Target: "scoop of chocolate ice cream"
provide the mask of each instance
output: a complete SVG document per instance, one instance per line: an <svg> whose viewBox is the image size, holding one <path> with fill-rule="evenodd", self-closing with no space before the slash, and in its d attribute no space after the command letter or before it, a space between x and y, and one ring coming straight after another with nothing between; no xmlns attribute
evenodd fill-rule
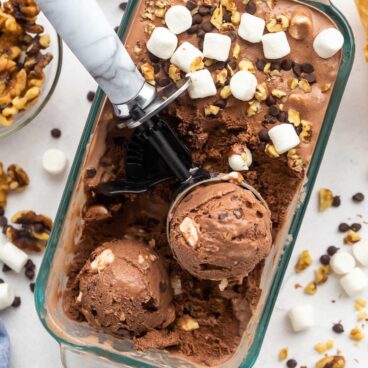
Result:
<svg viewBox="0 0 368 368"><path fill-rule="evenodd" d="M170 223L170 244L173 252L180 265L194 276L201 279L218 280L229 278L240 279L247 276L261 260L269 254L272 242L270 212L266 205L256 198L252 192L238 185L228 182L200 186L189 193L175 208Z"/></svg>
<svg viewBox="0 0 368 368"><path fill-rule="evenodd" d="M172 322L175 317L174 309L171 303L172 299L172 292L167 273L158 255L143 243L131 240L116 240L102 245L95 250L78 275L80 292L78 299L81 312L92 326L104 329L108 332L121 335L127 330L139 334L158 327L166 326Z"/></svg>

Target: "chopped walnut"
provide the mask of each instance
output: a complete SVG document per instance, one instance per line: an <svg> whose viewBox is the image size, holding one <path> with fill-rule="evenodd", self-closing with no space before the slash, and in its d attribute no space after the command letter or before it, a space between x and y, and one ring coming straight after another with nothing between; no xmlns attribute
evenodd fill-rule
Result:
<svg viewBox="0 0 368 368"><path fill-rule="evenodd" d="M220 95L222 99L227 99L232 95L231 91L230 86L226 86L222 88L220 92Z"/></svg>
<svg viewBox="0 0 368 368"><path fill-rule="evenodd" d="M365 336L363 332L358 328L354 328L350 331L349 338L355 341L361 341Z"/></svg>
<svg viewBox="0 0 368 368"><path fill-rule="evenodd" d="M298 111L291 109L289 109L288 112L288 121L294 125L295 126L299 126L301 123L300 113Z"/></svg>
<svg viewBox="0 0 368 368"><path fill-rule="evenodd" d="M356 232L352 230L349 230L347 234L344 238L344 244L349 245L355 244L361 240L361 236Z"/></svg>
<svg viewBox="0 0 368 368"><path fill-rule="evenodd" d="M306 294L313 295L317 292L317 284L314 282L310 282L304 289L304 291Z"/></svg>
<svg viewBox="0 0 368 368"><path fill-rule="evenodd" d="M280 157L280 156L277 151L275 147L273 146L275 145L270 144L266 144L265 151L265 152L269 157L276 158Z"/></svg>
<svg viewBox="0 0 368 368"><path fill-rule="evenodd" d="M240 12L236 11L233 11L231 16L231 20L232 24L236 26L240 24L241 16Z"/></svg>
<svg viewBox="0 0 368 368"><path fill-rule="evenodd" d="M169 77L175 82L179 81L181 78L181 74L180 69L173 64L172 63L169 67Z"/></svg>
<svg viewBox="0 0 368 368"><path fill-rule="evenodd" d="M178 319L177 324L180 329L185 331L188 332L198 329L200 327L198 322L194 319L188 315L184 315Z"/></svg>
<svg viewBox="0 0 368 368"><path fill-rule="evenodd" d="M302 127L302 131L299 136L302 143L309 143L311 142L312 134L312 123L309 123L311 122L305 120L301 120Z"/></svg>
<svg viewBox="0 0 368 368"><path fill-rule="evenodd" d="M218 86L224 86L227 80L228 76L228 70L225 68L216 72L215 79L216 82Z"/></svg>
<svg viewBox="0 0 368 368"><path fill-rule="evenodd" d="M218 114L220 110L221 109L217 106L213 105L208 105L210 106L205 106L204 110L205 116L210 116L210 115L214 116Z"/></svg>
<svg viewBox="0 0 368 368"><path fill-rule="evenodd" d="M268 95L268 90L267 85L264 81L264 83L259 83L256 90L255 97L258 101L264 101L267 99Z"/></svg>
<svg viewBox="0 0 368 368"><path fill-rule="evenodd" d="M288 165L293 171L298 172L302 172L303 169L305 165L305 162L303 158L298 154L296 149L292 149L288 151L287 155Z"/></svg>
<svg viewBox="0 0 368 368"><path fill-rule="evenodd" d="M200 70L204 68L204 65L203 60L201 56L199 56L195 58L190 67L191 72L194 72Z"/></svg>
<svg viewBox="0 0 368 368"><path fill-rule="evenodd" d="M243 70L248 71L251 73L255 73L256 71L254 64L249 60L247 59L243 59L245 60L241 60L238 64L239 70Z"/></svg>
<svg viewBox="0 0 368 368"><path fill-rule="evenodd" d="M237 11L237 7L235 1L233 0L221 0L221 5L225 7L227 11L232 12L233 12Z"/></svg>
<svg viewBox="0 0 368 368"><path fill-rule="evenodd" d="M345 359L343 356L339 356L335 355L337 356L327 356L323 358L316 363L316 368L345 368Z"/></svg>
<svg viewBox="0 0 368 368"><path fill-rule="evenodd" d="M309 93L312 92L312 87L309 82L305 79L301 79L298 84L299 88L303 90L305 93Z"/></svg>
<svg viewBox="0 0 368 368"><path fill-rule="evenodd" d="M280 361L286 360L288 357L288 348L282 348L280 351L278 356Z"/></svg>
<svg viewBox="0 0 368 368"><path fill-rule="evenodd" d="M332 192L332 191L326 188L321 188L319 192L319 210L322 211L323 211L331 207L333 202L333 198L334 196Z"/></svg>
<svg viewBox="0 0 368 368"><path fill-rule="evenodd" d="M356 300L355 301L355 309L358 311L362 310L362 309L367 306L366 305L367 303L365 299L360 298Z"/></svg>
<svg viewBox="0 0 368 368"><path fill-rule="evenodd" d="M321 354L326 352L328 350L332 349L334 345L334 344L333 340L329 340L325 343L321 342L317 343L314 347L317 352Z"/></svg>
<svg viewBox="0 0 368 368"><path fill-rule="evenodd" d="M11 191L20 192L24 191L27 186L28 186L30 181L28 176L26 172L18 165L17 164L13 164L8 167L7 172L7 180L10 192Z"/></svg>
<svg viewBox="0 0 368 368"><path fill-rule="evenodd" d="M240 50L240 46L237 42L234 47L232 55L234 59L238 59L239 58Z"/></svg>
<svg viewBox="0 0 368 368"><path fill-rule="evenodd" d="M255 115L260 111L261 105L259 101L255 100L249 102L249 106L247 110L247 116L250 117Z"/></svg>
<svg viewBox="0 0 368 368"><path fill-rule="evenodd" d="M3 165L0 161L0 208L5 208L7 203L7 196L9 189L7 178L5 171L4 170Z"/></svg>
<svg viewBox="0 0 368 368"><path fill-rule="evenodd" d="M275 18L274 18L267 22L266 27L268 31L272 33L285 31L288 29L290 22L289 18L287 16L283 15L279 15Z"/></svg>
<svg viewBox="0 0 368 368"><path fill-rule="evenodd" d="M314 272L314 282L317 284L315 285L320 285L324 283L328 280L328 275L330 275L332 271L331 267L329 265L327 266L321 266L317 269Z"/></svg>
<svg viewBox="0 0 368 368"><path fill-rule="evenodd" d="M215 8L210 21L211 21L211 24L219 30L221 29L223 21L223 13L222 6L218 6L220 7Z"/></svg>
<svg viewBox="0 0 368 368"><path fill-rule="evenodd" d="M298 83L299 83L298 79L294 78L288 81L288 86L291 87L289 88L293 90L297 88L298 87Z"/></svg>
<svg viewBox="0 0 368 368"><path fill-rule="evenodd" d="M310 266L313 262L313 260L308 250L303 250L305 251L302 251L297 262L295 266L295 270L298 274L299 273L303 271Z"/></svg>
<svg viewBox="0 0 368 368"><path fill-rule="evenodd" d="M141 65L141 71L143 75L143 76L148 83L152 85L155 85L154 73L154 69L152 65L148 63L145 63Z"/></svg>
<svg viewBox="0 0 368 368"><path fill-rule="evenodd" d="M272 95L277 98L281 98L287 96L287 93L283 91L278 89L274 89L273 91L272 89Z"/></svg>
<svg viewBox="0 0 368 368"><path fill-rule="evenodd" d="M321 86L321 89L322 93L326 93L330 90L332 85L330 84L332 83L327 83L329 84L325 84Z"/></svg>

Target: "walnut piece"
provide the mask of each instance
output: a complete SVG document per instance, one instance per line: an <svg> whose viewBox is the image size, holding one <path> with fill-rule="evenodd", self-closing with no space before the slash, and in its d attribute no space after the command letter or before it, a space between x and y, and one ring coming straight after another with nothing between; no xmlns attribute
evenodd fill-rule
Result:
<svg viewBox="0 0 368 368"><path fill-rule="evenodd" d="M314 348L317 352L321 354L326 352L328 350L332 349L334 345L334 344L333 340L328 340L326 343L320 342L316 344L315 344Z"/></svg>
<svg viewBox="0 0 368 368"><path fill-rule="evenodd" d="M222 88L220 92L220 95L222 99L228 99L232 94L230 87L231 86L226 86Z"/></svg>
<svg viewBox="0 0 368 368"><path fill-rule="evenodd" d="M181 78L181 74L180 69L173 64L172 63L169 67L169 77L175 82L179 81Z"/></svg>
<svg viewBox="0 0 368 368"><path fill-rule="evenodd" d="M141 71L143 75L143 76L148 83L152 85L155 85L154 73L154 69L152 65L148 63L145 63L141 65Z"/></svg>
<svg viewBox="0 0 368 368"><path fill-rule="evenodd" d="M210 106L205 106L204 110L205 116L215 116L219 113L220 109L218 106L212 105L208 105Z"/></svg>
<svg viewBox="0 0 368 368"><path fill-rule="evenodd" d="M349 245L355 244L361 240L361 236L356 232L352 230L349 230L347 234L344 238L344 244Z"/></svg>
<svg viewBox="0 0 368 368"><path fill-rule="evenodd" d="M298 274L299 273L303 271L310 266L313 262L313 260L308 250L303 250L305 251L302 251L297 262L295 266L295 270Z"/></svg>
<svg viewBox="0 0 368 368"><path fill-rule="evenodd" d="M349 338L355 341L359 341L363 340L365 336L363 332L358 328L354 328L350 331Z"/></svg>
<svg viewBox="0 0 368 368"><path fill-rule="evenodd" d="M265 152L269 157L276 158L280 157L280 156L277 151L275 147L273 146L275 145L270 144L266 144L265 151Z"/></svg>
<svg viewBox="0 0 368 368"><path fill-rule="evenodd" d="M317 292L317 284L314 282L310 282L304 289L304 291L306 294L313 295Z"/></svg>
<svg viewBox="0 0 368 368"><path fill-rule="evenodd" d="M316 285L320 285L324 283L328 280L328 274L329 276L332 272L332 270L330 266L328 265L326 266L321 266L317 269L314 272L314 283L315 281Z"/></svg>
<svg viewBox="0 0 368 368"><path fill-rule="evenodd" d="M339 356L337 355L335 356L327 356L323 358L316 363L316 368L345 368L345 359L343 356Z"/></svg>
<svg viewBox="0 0 368 368"><path fill-rule="evenodd" d="M302 131L299 136L301 141L304 143L309 143L311 142L312 134L312 123L309 123L311 122L305 120L301 120L302 127Z"/></svg>
<svg viewBox="0 0 368 368"><path fill-rule="evenodd" d="M7 203L7 196L9 189L7 178L6 174L3 167L3 165L0 161L0 208L5 208Z"/></svg>
<svg viewBox="0 0 368 368"><path fill-rule="evenodd" d="M10 192L11 191L20 192L24 191L27 186L28 186L30 181L28 176L26 172L18 165L17 164L13 164L8 167L7 172L7 180Z"/></svg>
<svg viewBox="0 0 368 368"><path fill-rule="evenodd" d="M198 329L200 327L197 321L188 315L184 315L178 319L177 324L180 329L189 332Z"/></svg>
<svg viewBox="0 0 368 368"><path fill-rule="evenodd" d="M287 359L288 357L288 348L282 348L279 353L278 357L280 361L283 361Z"/></svg>
<svg viewBox="0 0 368 368"><path fill-rule="evenodd" d="M288 29L290 22L289 18L287 16L283 15L279 15L275 18L273 18L267 22L266 27L268 31L272 33L285 31Z"/></svg>
<svg viewBox="0 0 368 368"><path fill-rule="evenodd" d="M223 13L222 6L218 6L220 7L215 8L210 21L212 25L218 29L219 31L222 27L223 19Z"/></svg>
<svg viewBox="0 0 368 368"><path fill-rule="evenodd" d="M298 127L301 123L300 113L298 111L291 109L289 109L288 112L288 121L294 125L294 126Z"/></svg>
<svg viewBox="0 0 368 368"><path fill-rule="evenodd" d="M322 211L323 211L331 207L332 205L334 196L332 191L326 188L321 188L319 192L319 210Z"/></svg>

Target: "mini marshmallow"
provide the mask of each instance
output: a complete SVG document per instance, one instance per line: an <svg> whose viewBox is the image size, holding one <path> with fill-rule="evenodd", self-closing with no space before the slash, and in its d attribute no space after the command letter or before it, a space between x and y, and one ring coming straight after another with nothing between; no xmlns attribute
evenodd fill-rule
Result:
<svg viewBox="0 0 368 368"><path fill-rule="evenodd" d="M13 270L18 273L23 269L28 259L28 255L23 251L11 243L9 242L8 242L0 246L0 260L5 264L11 268Z"/></svg>
<svg viewBox="0 0 368 368"><path fill-rule="evenodd" d="M344 42L344 38L341 32L334 28L329 28L320 32L315 38L313 43L313 47L316 53L323 59L327 59L335 55L343 46Z"/></svg>
<svg viewBox="0 0 368 368"><path fill-rule="evenodd" d="M245 70L241 70L243 71L239 71L233 75L230 81L230 89L234 97L238 99L243 101L247 101L251 100L254 96L256 91L257 85L257 80L255 76L251 73Z"/></svg>
<svg viewBox="0 0 368 368"><path fill-rule="evenodd" d="M288 312L288 314L292 327L295 332L298 332L306 330L314 326L314 313L313 306L308 304L304 304L306 305L300 305L293 308Z"/></svg>
<svg viewBox="0 0 368 368"><path fill-rule="evenodd" d="M240 26L239 24L238 33L241 38L252 43L256 43L261 42L265 27L265 20L261 18L255 16L248 13L244 13L241 17Z"/></svg>
<svg viewBox="0 0 368 368"><path fill-rule="evenodd" d="M353 246L353 254L355 258L360 264L364 266L368 266L368 243L363 242L359 242Z"/></svg>
<svg viewBox="0 0 368 368"><path fill-rule="evenodd" d="M341 278L340 280L340 284L344 290L349 296L353 296L361 292L366 288L368 284L368 280L366 275L365 274L360 268L356 267L350 272L346 275Z"/></svg>
<svg viewBox="0 0 368 368"><path fill-rule="evenodd" d="M159 58L165 60L169 59L173 54L177 46L178 41L177 36L172 33L171 31L166 28L162 27L156 27L153 31L146 45L148 50L154 55Z"/></svg>
<svg viewBox="0 0 368 368"><path fill-rule="evenodd" d="M244 171L248 170L252 163L252 156L251 151L247 148L245 148L245 150L243 154L233 154L228 158L228 162L231 169L235 171Z"/></svg>
<svg viewBox="0 0 368 368"><path fill-rule="evenodd" d="M338 275L344 275L352 271L356 265L356 263L353 257L348 253L343 251L339 251L332 256L330 261L330 265L333 271Z"/></svg>
<svg viewBox="0 0 368 368"><path fill-rule="evenodd" d="M15 298L15 294L13 289L10 285L6 283L2 283L1 285L0 283L0 310L3 310L11 306Z"/></svg>
<svg viewBox="0 0 368 368"><path fill-rule="evenodd" d="M67 160L66 156L64 152L58 149L48 149L44 154L42 160L42 165L45 171L46 171L50 174L55 175L62 173L65 169L67 165Z"/></svg>
<svg viewBox="0 0 368 368"><path fill-rule="evenodd" d="M217 91L216 87L210 72L206 69L205 69L191 73L188 73L187 76L191 78L191 83L188 89L188 91L190 98L195 99L199 98L203 98L216 95Z"/></svg>
<svg viewBox="0 0 368 368"><path fill-rule="evenodd" d="M203 55L208 58L223 62L228 59L231 46L231 37L217 33L206 33L204 38L203 51Z"/></svg>
<svg viewBox="0 0 368 368"><path fill-rule="evenodd" d="M299 145L300 141L299 137L294 129L293 125L287 123L283 123L274 127L269 130L269 136L278 154L282 154Z"/></svg>
<svg viewBox="0 0 368 368"><path fill-rule="evenodd" d="M185 6L181 5L177 5L170 7L167 11L165 15L165 22L170 31L175 34L179 34L184 32L189 29L192 25L192 16L189 10Z"/></svg>
<svg viewBox="0 0 368 368"><path fill-rule="evenodd" d="M177 49L174 53L170 60L172 64L176 65L178 68L187 73L191 72L191 68L192 64L196 58L200 57L203 58L203 55L201 51L190 43L188 42L183 42Z"/></svg>
<svg viewBox="0 0 368 368"><path fill-rule="evenodd" d="M271 33L265 34L262 38L263 49L264 55L266 59L277 59L282 58L288 55L291 51L290 46L288 42L287 37L285 32L277 32L275 33Z"/></svg>

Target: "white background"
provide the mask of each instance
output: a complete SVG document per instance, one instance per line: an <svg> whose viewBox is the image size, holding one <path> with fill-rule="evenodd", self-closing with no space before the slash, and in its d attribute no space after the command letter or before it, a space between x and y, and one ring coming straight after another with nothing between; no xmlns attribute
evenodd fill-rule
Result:
<svg viewBox="0 0 368 368"><path fill-rule="evenodd" d="M297 257L302 249L309 249L316 260L325 250L328 245L342 246L342 236L336 230L338 223L350 219L361 220L355 215L367 213L368 199L362 204L353 204L350 198L357 191L364 191L368 197L367 183L368 177L367 157L368 153L368 66L364 61L362 50L364 39L364 33L352 0L335 0L336 4L350 21L357 41L357 55L352 74L339 111L315 188L315 195L311 200L283 286L256 367L261 368L285 367L285 363L278 362L277 353L283 347L288 347L292 358L297 359L300 365L313 366L319 356L312 348L316 342L334 338L336 347L342 350L348 361L348 367L368 367L368 337L357 346L348 338L347 333L337 337L331 330L332 323L342 320L347 332L356 325L354 301L343 296L334 277L321 287L316 295L311 297L294 288L295 283L305 284L313 278L312 267L301 275L295 275L293 269ZM90 107L86 99L87 92L96 88L95 84L72 55L69 50L65 48L62 74L55 93L47 106L33 123L16 134L0 142L0 159L5 165L17 163L24 167L31 177L31 186L24 193L10 196L7 213L11 214L18 210L28 209L54 216L61 197L67 175L57 178L51 178L43 172L40 163L43 152L49 148L56 147L65 151L71 163ZM0 314L8 329L12 343L12 368L61 368L58 346L42 327L36 315L32 294L29 289L28 280L22 275L0 275L15 286L18 294L22 297L22 306L16 310L10 309ZM296 335L291 332L286 319L286 311L294 305L307 302L313 304L316 310L317 326L308 332ZM317 210L317 189L323 186L328 187L342 197L342 207L320 214ZM119 0L99 0L114 27L119 23L122 13L118 8ZM58 140L52 139L49 132L54 126L62 129L62 137ZM365 242L368 235L367 224L361 229ZM32 257L39 264L41 257ZM368 298L368 290L364 296Z"/></svg>

